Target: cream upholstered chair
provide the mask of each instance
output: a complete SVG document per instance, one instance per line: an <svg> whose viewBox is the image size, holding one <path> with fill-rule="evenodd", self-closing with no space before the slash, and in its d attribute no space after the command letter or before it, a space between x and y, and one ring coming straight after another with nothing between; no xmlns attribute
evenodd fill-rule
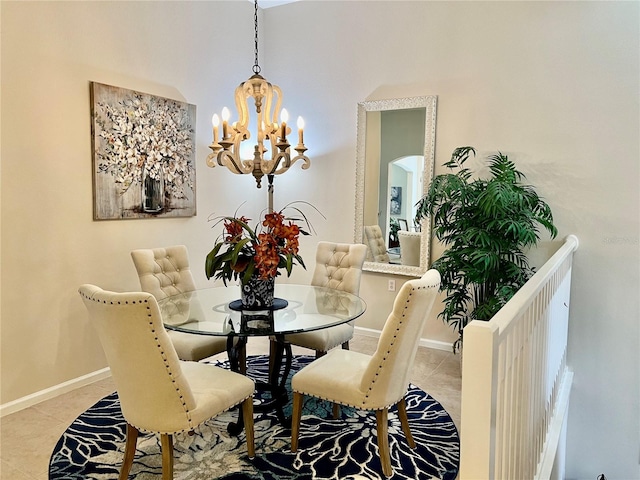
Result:
<svg viewBox="0 0 640 480"><path fill-rule="evenodd" d="M371 261L385 263L389 263L390 259L386 249L384 238L381 229L379 225L364 226L365 235L369 249L367 256L367 259Z"/></svg>
<svg viewBox="0 0 640 480"><path fill-rule="evenodd" d="M195 290L195 284L190 269L187 248L183 244L164 248L146 249L139 249L131 252L131 256L139 277L141 289L154 295L156 299L160 300L172 295ZM174 330L168 330L168 334L177 352L179 358L183 360L198 361L226 350L226 337L219 337L187 333Z"/></svg>
<svg viewBox="0 0 640 480"><path fill-rule="evenodd" d="M399 230L398 235L400 245L401 265L420 266L420 258L421 232L414 232Z"/></svg>
<svg viewBox="0 0 640 480"><path fill-rule="evenodd" d="M152 294L144 292L114 293L92 285L85 284L80 287L79 292L89 312L90 319L98 334L106 356L120 401L123 415L127 423L125 452L119 478L126 480L134 458L138 434L142 430L160 434L161 441L163 480L170 480L173 476L173 433L192 431L205 421L237 405L242 403L248 453L249 457L254 458L253 402L254 382L245 376L210 364L180 361L163 325L156 299Z"/></svg>
<svg viewBox="0 0 640 480"><path fill-rule="evenodd" d="M392 476L392 471L388 440L388 408L396 404L404 433L411 448L415 447L408 423L404 397L408 388L410 370L416 354L420 337L426 320L430 313L439 289L440 276L437 270L429 270L421 278L406 282L397 294L392 310L383 328L375 353L371 356L353 351L336 349L306 366L292 377L292 388L294 392L292 424L292 451L297 452L303 401L305 394L327 400L337 405L346 405L361 409L376 411L377 427L377 439L383 472L387 476ZM335 407L334 415L338 416Z"/></svg>
<svg viewBox="0 0 640 480"><path fill-rule="evenodd" d="M319 242L316 251L316 264L311 283L314 286L326 287L358 295L359 293L362 268L366 256L367 248L364 244L343 244L327 242ZM324 329L301 333L286 335L284 340L292 344L311 349L316 351L316 357L320 357L329 350L339 345L348 350L348 341L353 337L354 327L354 321Z"/></svg>

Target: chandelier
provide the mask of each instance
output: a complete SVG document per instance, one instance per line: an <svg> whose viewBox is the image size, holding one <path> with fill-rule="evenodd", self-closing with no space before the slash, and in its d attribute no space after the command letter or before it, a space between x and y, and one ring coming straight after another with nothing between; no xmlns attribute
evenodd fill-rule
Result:
<svg viewBox="0 0 640 480"><path fill-rule="evenodd" d="M209 147L212 151L207 158L208 167L225 166L234 174L253 174L259 189L263 175L267 175L269 183L269 207L272 211L273 177L285 172L299 160L303 161L301 168L306 170L310 165L310 159L303 154L307 149L304 144L303 134L304 124L302 117L298 117L297 123L298 131L298 144L293 148L298 154L292 157L290 145L287 136L292 132L288 124L288 113L284 108L280 110L282 99L281 88L270 83L260 75L261 68L258 63L258 1L254 0L255 62L253 68L253 74L249 79L238 86L235 91L235 102L238 114L238 120L230 124L230 111L225 107L222 111L222 131L220 137L220 117L215 113L212 118L213 130L213 142ZM242 159L240 149L241 143L251 138L252 133L256 135L252 159ZM249 98L253 99L256 114L252 116L254 121L253 132L251 131ZM278 124L278 112L280 112L280 124Z"/></svg>

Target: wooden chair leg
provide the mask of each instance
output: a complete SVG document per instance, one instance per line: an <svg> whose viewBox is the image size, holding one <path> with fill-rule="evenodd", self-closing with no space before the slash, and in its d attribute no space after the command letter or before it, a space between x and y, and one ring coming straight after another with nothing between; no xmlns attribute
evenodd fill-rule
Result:
<svg viewBox="0 0 640 480"><path fill-rule="evenodd" d="M406 438L408 444L410 448L415 449L416 445L412 436L408 422L405 399L403 397L397 404L399 418L401 422L402 428Z"/></svg>
<svg viewBox="0 0 640 480"><path fill-rule="evenodd" d="M317 359L325 355L326 355L327 352L325 351L317 351L319 350L315 351L315 358Z"/></svg>
<svg viewBox="0 0 640 480"><path fill-rule="evenodd" d="M347 341L342 344L342 349L347 350L351 349L350 348L349 345L349 341Z"/></svg>
<svg viewBox="0 0 640 480"><path fill-rule="evenodd" d="M301 419L304 396L303 394L294 391L293 402L293 406L291 432L291 450L293 453L297 452L299 431Z"/></svg>
<svg viewBox="0 0 640 480"><path fill-rule="evenodd" d="M173 480L173 459L174 455L173 448L173 438L171 434L161 434L161 442L162 464L162 480Z"/></svg>
<svg viewBox="0 0 640 480"><path fill-rule="evenodd" d="M388 438L388 409L386 408L380 410L376 410L377 432L377 439L381 464L383 473L387 477L392 476L393 471L392 471Z"/></svg>
<svg viewBox="0 0 640 480"><path fill-rule="evenodd" d="M139 432L136 428L131 425L127 423L126 426L126 439L124 457L122 465L120 471L119 480L127 480L134 459L138 436Z"/></svg>
<svg viewBox="0 0 640 480"><path fill-rule="evenodd" d="M333 412L333 417L334 419L338 419L340 416L340 404L336 403L333 403L332 414Z"/></svg>
<svg viewBox="0 0 640 480"><path fill-rule="evenodd" d="M242 403L244 425L246 437L248 455L250 459L254 459L255 455L254 425L253 410L253 397L249 397Z"/></svg>

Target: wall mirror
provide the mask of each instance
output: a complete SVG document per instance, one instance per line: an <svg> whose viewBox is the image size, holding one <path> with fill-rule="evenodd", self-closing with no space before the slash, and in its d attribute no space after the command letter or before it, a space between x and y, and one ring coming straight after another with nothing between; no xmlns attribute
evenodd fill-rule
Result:
<svg viewBox="0 0 640 480"><path fill-rule="evenodd" d="M362 102L358 104L355 221L355 241L369 246L367 261L362 268L367 271L415 276L420 276L428 269L431 237L431 223L427 218L417 225L414 221L417 201L423 196L433 177L437 96L415 97Z"/></svg>

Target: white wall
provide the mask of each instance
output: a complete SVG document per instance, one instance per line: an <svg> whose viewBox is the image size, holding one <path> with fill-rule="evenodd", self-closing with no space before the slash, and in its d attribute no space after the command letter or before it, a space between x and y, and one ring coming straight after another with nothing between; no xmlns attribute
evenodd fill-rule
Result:
<svg viewBox="0 0 640 480"><path fill-rule="evenodd" d="M131 249L182 243L189 245L196 281L205 286L203 260L218 232L210 231L209 214L232 213L246 198L249 214L266 204L266 191L256 191L251 178L238 178L220 169L215 171L204 166L211 137L211 116L215 107L233 103L233 90L242 78L222 72L231 71L249 77L253 58L253 41L241 42L231 51L229 42L238 37L252 39L253 32L251 3L107 2L2 2L2 10L2 192L2 404L106 366L99 342L88 322L76 288L82 283L92 283L114 290L140 289L129 253ZM89 88L90 80L186 101L197 105L197 217L181 219L109 221L92 221L92 169Z"/></svg>
<svg viewBox="0 0 640 480"><path fill-rule="evenodd" d="M332 156L348 160L354 156L356 101L427 94L438 94L436 162L439 167L457 146L474 145L483 153L499 149L511 157L552 206L561 237L574 232L581 240L575 259L569 362L575 373L568 430L567 478L593 479L602 472L610 478L639 478L640 375L639 368L639 163L639 3L631 2L303 2L267 11L269 31L268 64L281 66L279 74L291 79L301 79L314 114L324 123L313 130L332 147ZM366 277L362 292L384 287L383 279Z"/></svg>
<svg viewBox="0 0 640 480"><path fill-rule="evenodd" d="M567 437L567 478L592 479L602 472L610 478L639 478L640 428L639 229L639 5L635 2L351 2L305 1L264 10L261 26L263 75L282 87L288 112L306 117L305 138L313 164L309 171L292 170L276 181L276 204L302 198L320 207L328 220L313 219L319 237L303 239L303 254L309 258L318 239L353 240L353 197L357 101L430 94L439 95L436 152L437 174L456 146L475 145L482 154L499 149L511 156L553 208L560 235L577 234L581 244L575 258L569 360L575 375ZM246 198L252 211L266 203L266 191L256 191L251 180L204 167L213 110L229 103L236 84L250 75L253 55L252 5L248 2L78 2L60 3L2 2L2 305L2 403L103 367L105 362L75 291L79 283L92 282L113 289L137 288L137 280L128 255L132 248L182 242L188 244L199 285L207 285L199 266L215 235L205 220L210 212L228 213ZM92 222L88 82L93 80L180 99L197 104L198 216L188 219L145 221ZM366 274L361 293L370 303L364 325L381 325L394 294L386 291L386 275ZM444 341L452 336L434 317L425 335ZM297 269L291 281L306 281L310 273Z"/></svg>

